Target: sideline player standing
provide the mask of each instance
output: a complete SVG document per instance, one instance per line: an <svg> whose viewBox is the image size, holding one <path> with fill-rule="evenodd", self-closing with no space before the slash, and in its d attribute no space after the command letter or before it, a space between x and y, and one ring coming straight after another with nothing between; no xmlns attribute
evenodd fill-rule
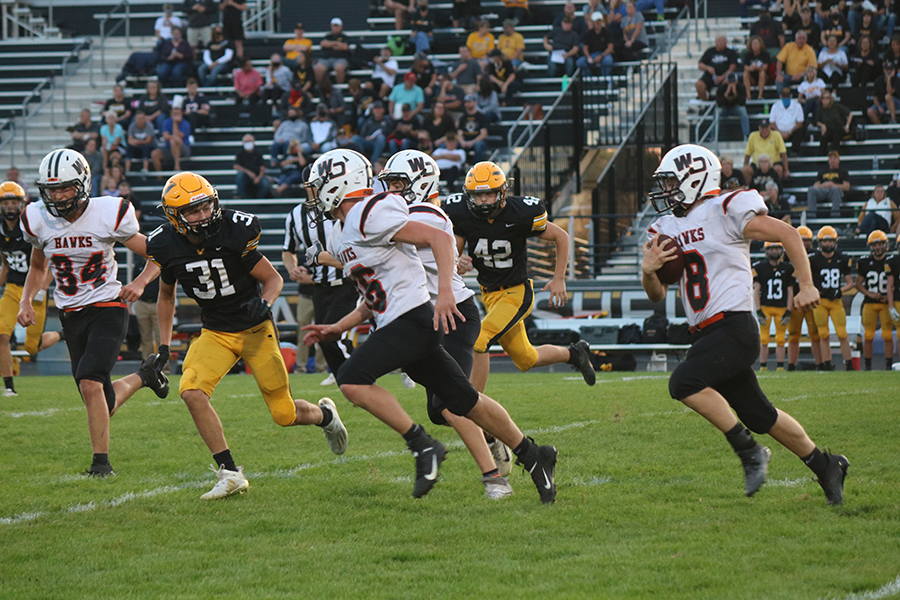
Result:
<svg viewBox="0 0 900 600"><path fill-rule="evenodd" d="M830 333L828 322L830 317L840 344L840 349L845 365L845 370L850 371L854 370L851 358L851 354L846 327L846 314L842 300L842 294L856 288L851 277L852 259L843 255L837 248L837 232L833 226L823 226L818 232L819 251L809 258L814 282L820 294L821 300L814 313L820 339L821 357L823 362L817 366L818 370L830 371L834 369L831 359ZM841 281L842 275L846 283L842 286Z"/></svg>
<svg viewBox="0 0 900 600"><path fill-rule="evenodd" d="M864 330L863 357L866 371L870 371L872 366L873 344L876 329L880 321L884 350L886 370L891 370L893 362L893 334L892 321L888 299L888 276L886 251L888 243L887 235L881 229L870 232L866 242L871 250L871 255L860 259L857 264L856 289L864 295L861 318Z"/></svg>
<svg viewBox="0 0 900 600"><path fill-rule="evenodd" d="M786 327L791 317L791 311L789 307L793 305L793 267L791 263L783 260L784 251L783 244L776 242L764 242L766 258L754 264L752 270L754 281L754 294L760 328L760 371L766 371L771 323L775 320L776 338L776 362L778 371L784 371L784 348Z"/></svg>
<svg viewBox="0 0 900 600"><path fill-rule="evenodd" d="M657 234L665 234L675 239L684 251L686 267L678 286L691 331L692 345L684 361L679 364L669 380L669 393L722 431L742 462L745 475L745 495L752 496L765 482L771 451L757 442L746 427L757 433L767 433L802 459L816 475L830 505L841 504L848 462L845 457L821 452L794 418L772 405L759 386L753 368L759 346L759 328L754 319L749 249L750 239L781 242L794 266L800 289L793 302L796 307L815 306L818 297L799 235L788 224L768 216L764 201L756 191L737 191L719 196L720 165L716 155L701 146L685 144L668 151L653 175L661 189L649 195L658 213L671 209L673 215L662 216L648 230L654 237L645 244L641 283L650 300L658 303L666 298L668 286L661 283L655 273L666 261L674 259L674 247L664 251Z"/></svg>
<svg viewBox="0 0 900 600"><path fill-rule="evenodd" d="M105 477L114 473L108 459L110 416L142 386L150 387L161 399L168 395L168 379L155 368L156 356L152 355L144 360L138 372L112 382L110 378L127 331L128 313L126 305L119 296L122 285L117 279L118 269L113 250L114 242L119 242L136 253L145 256L145 236L139 233L133 206L124 199L107 196L91 198L91 171L86 159L76 151L62 148L46 155L40 164L37 184L43 202L30 203L22 214L21 223L25 238L33 246L30 265L22 293L17 321L26 328L37 322L32 299L43 289L49 268L57 281L53 299L58 308L71 360L73 374L86 408L93 455L92 463L85 475Z"/></svg>
<svg viewBox="0 0 900 600"><path fill-rule="evenodd" d="M161 270L158 311L161 334L160 357L168 354L175 312L175 283L179 280L185 294L196 301L201 308L202 333L191 344L184 361L179 393L187 405L198 431L212 454L218 482L201 499L217 499L241 492L250 487L241 467L236 466L225 438L222 424L210 401L214 388L241 357L250 368L275 422L280 426L317 425L323 429L332 453L341 454L346 450L348 436L332 399L321 398L318 405L293 399L270 308L282 290L283 280L271 264L257 249L261 231L257 217L244 212L220 209L217 192L205 178L190 172L182 172L170 177L162 190L162 207L169 221L152 232L147 239L147 255ZM136 282L145 283L157 270L146 268Z"/></svg>
<svg viewBox="0 0 900 600"><path fill-rule="evenodd" d="M787 371L795 371L799 355L799 342L802 331L802 325L805 319L807 326L807 332L811 342L811 350L816 366L821 362L821 350L819 342L818 330L815 323L814 310L806 308L799 308L794 305L787 330L788 334L788 362ZM813 235L811 230L805 226L800 226L796 229L801 238L807 255L812 254L812 243ZM794 297L799 293L799 285L795 278L792 284Z"/></svg>
<svg viewBox="0 0 900 600"><path fill-rule="evenodd" d="M569 238L565 231L548 221L548 216L541 200L533 197L507 196L507 177L497 164L487 161L475 164L466 175L463 194L453 194L446 199L445 211L452 220L459 253L463 255L466 245L469 253L459 259L463 269L474 266L487 313L481 324L481 331L475 346L475 357L471 379L474 386L481 392L485 390L490 368L489 348L498 342L521 372L535 367L561 363L567 363L578 369L588 385L595 385L596 377L589 355L589 345L582 340L566 348L552 345L532 346L525 331L524 320L532 311L534 300L533 285L527 274L527 238L535 236L554 243L556 248L556 264L553 278L541 289L551 291L550 304L561 308L567 301L565 278L568 259Z"/></svg>
<svg viewBox="0 0 900 600"><path fill-rule="evenodd" d="M413 380L436 392L454 415L465 416L515 450L519 463L529 471L543 503L553 503L556 493L554 478L557 450L551 446L539 446L524 436L500 404L477 391L440 344L442 335L456 326L454 315L459 316L452 285L455 256L453 238L445 232L409 218L409 209L403 197L387 192L372 195L373 175L371 163L362 155L352 150L338 149L323 154L312 166L311 180L306 184L311 205L321 214L340 221L329 240L328 252L339 260L353 279L366 302L336 324L307 326L306 345L335 337L373 315L378 329L348 358L336 377L343 394L354 404L362 407L403 436L416 461L413 497L422 497L435 485L446 448L412 420L393 395L374 383L381 376L401 367ZM431 247L438 271L438 299L433 307L426 286L426 273L415 247Z"/></svg>
<svg viewBox="0 0 900 600"><path fill-rule="evenodd" d="M24 238L19 219L26 202L24 189L17 182L7 181L0 184L0 211L2 211L2 235L0 235L0 250L3 265L0 271L0 285L6 284L0 303L0 373L4 381L3 397L17 396L13 379L13 359L10 348L10 338L15 328L18 307L29 266L32 246ZM32 357L40 350L51 347L62 339L61 332L44 332L46 317L48 276L43 287L36 295L33 304L36 322L27 328L24 348Z"/></svg>

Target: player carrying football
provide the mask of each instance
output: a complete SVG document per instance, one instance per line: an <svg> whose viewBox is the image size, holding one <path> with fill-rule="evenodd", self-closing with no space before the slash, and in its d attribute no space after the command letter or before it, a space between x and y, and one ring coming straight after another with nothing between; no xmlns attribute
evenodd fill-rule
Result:
<svg viewBox="0 0 900 600"><path fill-rule="evenodd" d="M791 317L791 311L789 307L793 305L793 267L790 262L783 260L784 250L782 244L775 242L766 242L764 246L766 258L754 264L752 270L754 281L754 292L757 315L760 325L760 371L765 371L767 367L768 348L771 324L774 319L776 332L776 362L778 371L784 371L784 348L786 327Z"/></svg>
<svg viewBox="0 0 900 600"><path fill-rule="evenodd" d="M681 244L687 265L678 287L691 332L692 345L684 361L679 364L669 380L669 393L722 431L743 464L746 496L751 496L764 484L771 452L755 440L750 432L767 433L803 460L816 475L830 505L841 504L848 462L845 456L821 452L794 418L774 407L760 388L753 367L759 348L759 328L753 316L752 278L749 256L750 239L782 243L794 267L800 291L794 298L795 308L814 307L818 297L798 233L786 223L768 216L764 201L756 191L736 191L720 195L720 163L713 153L699 145L685 144L668 151L653 175L661 189L649 195L658 213L671 210L673 214L661 217L648 228L653 238L645 244L641 284L652 302L664 301L668 286L661 283L655 272L676 253L673 247L662 250L658 234L666 234Z"/></svg>
<svg viewBox="0 0 900 600"><path fill-rule="evenodd" d="M834 369L831 359L830 332L828 322L831 318L839 343L846 371L853 370L851 354L846 327L846 314L842 300L842 294L855 288L854 283L851 277L852 259L843 255L837 248L837 231L831 226L823 226L818 232L819 251L809 257L814 283L820 294L821 300L814 313L820 339L821 357L823 362L817 365L818 370L830 371ZM843 276L844 284L840 284Z"/></svg>
<svg viewBox="0 0 900 600"><path fill-rule="evenodd" d="M892 321L888 299L888 276L886 251L888 243L887 235L881 229L870 232L867 242L872 254L859 260L857 266L856 289L864 296L862 310L862 323L864 327L864 336L863 351L865 370L870 371L872 366L873 344L876 329L880 320L882 338L884 343L885 369L891 370L893 362L893 340Z"/></svg>

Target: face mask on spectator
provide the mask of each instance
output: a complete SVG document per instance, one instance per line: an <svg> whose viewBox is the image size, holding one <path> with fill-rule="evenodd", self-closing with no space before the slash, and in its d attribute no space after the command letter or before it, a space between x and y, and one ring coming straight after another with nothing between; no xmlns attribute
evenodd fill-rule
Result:
<svg viewBox="0 0 900 600"><path fill-rule="evenodd" d="M247 143L243 143L243 148L247 151L252 151L254 148L254 143L252 142L245 142Z"/></svg>
<svg viewBox="0 0 900 600"><path fill-rule="evenodd" d="M784 107L784 108L788 108L791 102L791 99L789 98L782 98L782 103Z"/></svg>

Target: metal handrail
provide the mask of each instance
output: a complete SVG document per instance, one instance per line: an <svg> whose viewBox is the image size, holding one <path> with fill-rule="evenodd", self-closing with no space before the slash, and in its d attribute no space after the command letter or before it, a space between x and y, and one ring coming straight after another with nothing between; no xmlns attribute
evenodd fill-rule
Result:
<svg viewBox="0 0 900 600"><path fill-rule="evenodd" d="M107 13L100 23L100 39L101 61L101 71L106 75L105 62L105 49L106 39L114 34L124 23L127 48L132 49L130 30L130 5L129 0L122 0L114 8ZM107 33L106 28L106 23L124 6L124 18L119 20ZM91 83L93 86L93 79Z"/></svg>
<svg viewBox="0 0 900 600"><path fill-rule="evenodd" d="M16 127L14 119L5 119L0 125L0 134L8 128L11 130L10 135L0 141L0 153L2 153L3 149L9 146L10 150L10 158L9 165L15 165L14 154L14 146L13 142L16 136Z"/></svg>
<svg viewBox="0 0 900 600"><path fill-rule="evenodd" d="M719 155L719 125L720 123L718 111L716 109L716 104L712 103L701 113L695 126L695 134L696 144L701 145L705 143L711 132L715 132L713 144L715 148L715 153ZM701 135L701 125L708 120L713 122L706 128L705 132Z"/></svg>

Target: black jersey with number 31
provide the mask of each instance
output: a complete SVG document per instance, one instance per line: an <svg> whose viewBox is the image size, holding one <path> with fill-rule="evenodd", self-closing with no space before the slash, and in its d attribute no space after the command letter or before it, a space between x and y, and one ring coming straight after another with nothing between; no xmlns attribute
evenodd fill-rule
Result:
<svg viewBox="0 0 900 600"><path fill-rule="evenodd" d="M519 285L527 281L527 238L541 235L547 228L547 213L540 199L528 196L508 196L505 207L495 219L486 219L473 215L461 193L449 196L441 206L452 220L455 235L465 239L467 251L478 273L478 284L489 289Z"/></svg>
<svg viewBox="0 0 900 600"><path fill-rule="evenodd" d="M160 267L162 280L169 285L179 281L185 294L196 301L201 308L201 319L204 328L225 332L240 332L255 326L262 322L249 319L241 308L241 304L260 295L260 284L250 273L263 256L257 249L261 230L257 217L251 214L232 210L223 210L222 224L218 234L200 244L194 244L186 237L176 232L169 222L154 230L147 238L148 257Z"/></svg>

